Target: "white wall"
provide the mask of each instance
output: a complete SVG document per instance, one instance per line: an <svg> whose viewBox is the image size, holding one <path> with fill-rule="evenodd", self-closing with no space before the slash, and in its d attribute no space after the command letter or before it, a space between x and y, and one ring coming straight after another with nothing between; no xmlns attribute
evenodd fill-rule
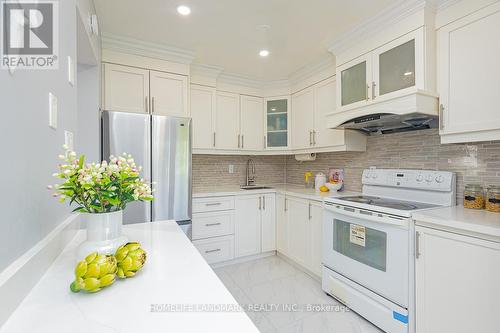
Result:
<svg viewBox="0 0 500 333"><path fill-rule="evenodd" d="M64 140L64 130L71 130L75 135L75 141L78 142L77 123L77 88L70 85L67 80L67 55L75 60L77 56L76 33L76 0L59 0L59 53L60 65L58 70L16 70L12 76L7 70L0 70L0 100L1 104L0 141L1 162L0 167L0 243L0 271L33 246L69 216L71 209L52 198L46 186L57 181L51 176L59 162L57 156L61 153ZM58 97L58 128L55 130L48 127L48 95L50 91Z"/></svg>
<svg viewBox="0 0 500 333"><path fill-rule="evenodd" d="M78 154L84 154L87 161L100 161L100 122L99 97L100 65L93 66L78 64L77 77L77 103L78 111L77 115L78 125L77 129L78 135L76 142L76 150Z"/></svg>

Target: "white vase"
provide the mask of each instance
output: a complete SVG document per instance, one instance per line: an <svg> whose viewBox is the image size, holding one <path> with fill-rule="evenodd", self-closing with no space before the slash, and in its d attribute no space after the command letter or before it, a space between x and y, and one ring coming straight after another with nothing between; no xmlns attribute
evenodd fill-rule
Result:
<svg viewBox="0 0 500 333"><path fill-rule="evenodd" d="M90 253L97 252L100 254L114 254L117 248L127 242L128 240L126 236L122 235L122 228L123 214L121 210L116 212L92 214L90 213L81 213L81 219L86 228L87 238L78 248L77 253L79 259L82 259Z"/></svg>

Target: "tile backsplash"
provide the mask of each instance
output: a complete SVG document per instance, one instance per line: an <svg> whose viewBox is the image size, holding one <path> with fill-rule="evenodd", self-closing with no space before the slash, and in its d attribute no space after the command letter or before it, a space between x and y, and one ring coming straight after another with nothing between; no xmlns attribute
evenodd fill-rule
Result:
<svg viewBox="0 0 500 333"><path fill-rule="evenodd" d="M297 162L293 156L229 156L193 155L193 186L194 190L217 185L238 185L244 183L246 162L250 157L255 161L257 184L281 183L303 184L303 174L307 171L317 172L321 171L326 173L330 167L339 168L344 168L346 190L361 191L361 177L363 169L373 166L380 168L400 168L423 169L452 171L457 173L457 197L460 203L465 183L500 184L500 141L463 144L440 144L440 138L437 129L368 137L367 152L356 152L326 153L318 154L317 159L311 162ZM229 164L234 164L234 173L229 175L228 168Z"/></svg>
<svg viewBox="0 0 500 333"><path fill-rule="evenodd" d="M286 163L286 182L299 184L303 183L303 174L307 171L317 172L321 171L326 173L330 167L337 168L344 168L345 176L345 185L347 190L361 191L361 178L363 169L373 166L379 168L393 168L424 169L450 171L457 172L457 198L460 203L465 183L500 184L500 141L463 144L440 144L440 138L437 129L419 131L368 137L367 152L351 152L318 154L317 159L312 162L297 162L293 156L288 156Z"/></svg>

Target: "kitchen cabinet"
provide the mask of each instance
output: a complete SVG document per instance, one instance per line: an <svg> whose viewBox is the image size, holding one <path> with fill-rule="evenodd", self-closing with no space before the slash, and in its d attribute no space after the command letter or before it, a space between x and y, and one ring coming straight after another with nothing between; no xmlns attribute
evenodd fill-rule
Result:
<svg viewBox="0 0 500 333"><path fill-rule="evenodd" d="M287 204L285 195L277 194L276 197L276 245L277 251L289 257L289 239L288 235L287 210Z"/></svg>
<svg viewBox="0 0 500 333"><path fill-rule="evenodd" d="M222 92L217 92L216 99L215 133L215 145L217 149L237 150L240 148L241 140L239 124L240 126L240 98L238 94Z"/></svg>
<svg viewBox="0 0 500 333"><path fill-rule="evenodd" d="M416 233L416 325L416 331L420 333L439 333L443 332L466 333L470 332L493 333L500 332L500 323L497 319L499 306L500 292L500 266L496 263L500 262L500 243L464 235L421 226L416 226Z"/></svg>
<svg viewBox="0 0 500 333"><path fill-rule="evenodd" d="M336 73L340 81L337 90L338 99L336 113L362 107L414 93L418 90L426 90L432 92L435 88L433 82L433 74L429 72L432 61L428 59L428 52L424 46L426 27L422 27L389 42L337 67Z"/></svg>
<svg viewBox="0 0 500 333"><path fill-rule="evenodd" d="M264 150L264 134L263 99L259 97L241 95L240 100L241 115L240 130L240 148L244 150Z"/></svg>
<svg viewBox="0 0 500 333"><path fill-rule="evenodd" d="M276 251L276 198L275 194L262 194L261 220L261 251L263 252Z"/></svg>
<svg viewBox="0 0 500 333"><path fill-rule="evenodd" d="M497 2L452 22L438 30L438 89L440 96L440 131L442 143L453 143L496 140L500 140L500 119L498 111L498 94L500 90L500 67L497 62L500 57L500 39L493 36L492 33L500 31L500 3Z"/></svg>
<svg viewBox="0 0 500 333"><path fill-rule="evenodd" d="M292 144L294 149L299 149L310 148L313 144L314 108L314 93L313 88L307 88L292 95Z"/></svg>
<svg viewBox="0 0 500 333"><path fill-rule="evenodd" d="M215 148L215 133L213 129L215 120L216 92L215 88L192 84L190 94L191 102L190 102L193 131L193 149L208 149Z"/></svg>
<svg viewBox="0 0 500 333"><path fill-rule="evenodd" d="M157 115L167 116L188 117L188 108L187 104L188 100L188 80L187 76L155 71L150 71L150 83L151 105L151 113Z"/></svg>
<svg viewBox="0 0 500 333"><path fill-rule="evenodd" d="M239 196L235 197L235 256L240 257L258 254L262 252L272 251L276 250L276 216L275 193L270 194L263 194Z"/></svg>
<svg viewBox="0 0 500 333"><path fill-rule="evenodd" d="M284 149L288 148L290 140L289 113L290 97L276 97L266 99L265 104L266 104L265 127L266 134L265 137L265 148L269 150Z"/></svg>
<svg viewBox="0 0 500 333"><path fill-rule="evenodd" d="M103 95L103 109L106 111L114 111L140 113L149 113L149 71L147 70L131 67L105 63L103 64L104 70Z"/></svg>
<svg viewBox="0 0 500 333"><path fill-rule="evenodd" d="M343 144L345 141L345 130L332 129L328 128L326 120L326 115L336 108L336 77L332 77L318 83L314 87L314 111L313 120L314 124L313 129L313 144L315 148L320 148Z"/></svg>
<svg viewBox="0 0 500 333"><path fill-rule="evenodd" d="M299 264L304 267L308 267L309 259L311 253L309 245L310 245L310 235L311 231L309 223L310 206L307 200L291 197L287 197L287 216L289 243L290 244L289 253L290 257Z"/></svg>
<svg viewBox="0 0 500 333"><path fill-rule="evenodd" d="M322 276L322 250L323 252L322 244L323 212L323 208L321 202L316 202L310 201L310 213L309 217L310 225L310 244L311 254L310 258L308 262L308 269L314 273L318 276Z"/></svg>
<svg viewBox="0 0 500 333"><path fill-rule="evenodd" d="M115 111L139 113L150 113L158 115L188 117L188 80L187 76L155 71L151 71L134 67L104 63L103 105L103 109L107 111Z"/></svg>

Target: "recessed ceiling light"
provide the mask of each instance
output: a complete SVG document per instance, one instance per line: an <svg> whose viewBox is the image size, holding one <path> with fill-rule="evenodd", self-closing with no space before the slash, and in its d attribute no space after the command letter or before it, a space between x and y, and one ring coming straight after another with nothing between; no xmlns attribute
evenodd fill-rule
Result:
<svg viewBox="0 0 500 333"><path fill-rule="evenodd" d="M267 57L269 55L269 51L264 49L260 51L259 54L261 57Z"/></svg>
<svg viewBox="0 0 500 333"><path fill-rule="evenodd" d="M183 5L181 5L177 7L177 12L182 15L185 16L189 15L191 13L191 9L187 6Z"/></svg>
<svg viewBox="0 0 500 333"><path fill-rule="evenodd" d="M410 71L406 72L405 71L404 76L410 76L414 73Z"/></svg>

